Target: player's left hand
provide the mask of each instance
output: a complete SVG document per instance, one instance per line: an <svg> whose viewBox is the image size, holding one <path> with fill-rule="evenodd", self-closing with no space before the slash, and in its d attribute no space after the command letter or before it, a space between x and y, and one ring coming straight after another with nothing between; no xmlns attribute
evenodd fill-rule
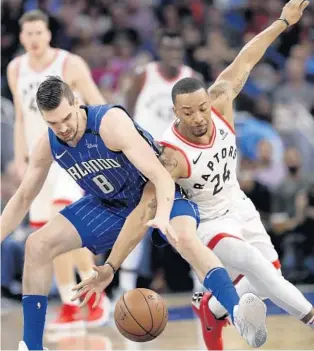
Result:
<svg viewBox="0 0 314 351"><path fill-rule="evenodd" d="M290 0L284 7L281 14L280 18L284 18L288 21L290 25L293 25L299 21L302 16L304 9L309 5L309 1L305 0Z"/></svg>
<svg viewBox="0 0 314 351"><path fill-rule="evenodd" d="M165 235L171 239L175 243L179 242L178 241L178 236L175 230L174 230L169 222L169 220L159 217L155 217L154 219L150 220L147 224L147 226L152 227L158 229Z"/></svg>
<svg viewBox="0 0 314 351"><path fill-rule="evenodd" d="M72 288L72 291L78 291L71 300L74 301L85 295L84 299L80 305L81 307L87 304L91 297L95 294L95 301L92 308L95 308L98 304L100 300L102 293L112 281L114 277L114 273L110 265L106 264L102 266L93 266L93 269L95 272L91 277L84 280Z"/></svg>

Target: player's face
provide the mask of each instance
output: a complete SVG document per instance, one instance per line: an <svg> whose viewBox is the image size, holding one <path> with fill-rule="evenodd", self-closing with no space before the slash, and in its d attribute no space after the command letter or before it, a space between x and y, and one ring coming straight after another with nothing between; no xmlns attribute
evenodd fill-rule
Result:
<svg viewBox="0 0 314 351"><path fill-rule="evenodd" d="M47 27L44 21L40 20L25 22L22 26L20 37L21 44L22 44L26 52L33 56L38 57L42 56L45 51L49 47L51 38L51 33Z"/></svg>
<svg viewBox="0 0 314 351"><path fill-rule="evenodd" d="M161 60L165 65L171 68L177 68L181 65L183 64L184 52L184 47L182 39L178 37L174 38L168 37L164 37L161 42L160 44L160 48L159 52Z"/></svg>
<svg viewBox="0 0 314 351"><path fill-rule="evenodd" d="M67 143L75 139L78 131L78 126L80 115L79 105L77 101L71 106L66 98L63 98L59 106L55 109L51 111L42 111L42 115L44 119L55 134L58 138Z"/></svg>
<svg viewBox="0 0 314 351"><path fill-rule="evenodd" d="M175 115L180 119L180 123L183 123L195 137L200 137L206 134L208 130L210 123L210 115L211 107L208 92L204 89L200 89L192 93L177 95L174 108Z"/></svg>

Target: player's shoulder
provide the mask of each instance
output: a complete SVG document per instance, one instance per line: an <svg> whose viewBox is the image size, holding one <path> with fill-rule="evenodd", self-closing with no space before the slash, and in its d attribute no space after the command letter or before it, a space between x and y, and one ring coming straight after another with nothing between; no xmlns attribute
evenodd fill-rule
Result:
<svg viewBox="0 0 314 351"><path fill-rule="evenodd" d="M139 65L134 69L134 76L138 77L139 78L143 78L141 77L146 76L147 73L152 70L152 69L155 65L155 62L150 62L145 64Z"/></svg>
<svg viewBox="0 0 314 351"><path fill-rule="evenodd" d="M10 74L11 74L18 71L19 67L21 63L21 61L26 55L27 54L22 54L18 56L17 56L10 61L7 67L7 73Z"/></svg>
<svg viewBox="0 0 314 351"><path fill-rule="evenodd" d="M67 51L65 52L66 58L66 68L67 70L76 71L82 67L83 66L87 65L86 61L80 56Z"/></svg>
<svg viewBox="0 0 314 351"><path fill-rule="evenodd" d="M21 64L21 60L25 57L26 54L23 54L16 57L10 61L7 67L7 75L9 84L11 89L14 87L17 82L19 74Z"/></svg>
<svg viewBox="0 0 314 351"><path fill-rule="evenodd" d="M113 104L106 104L102 105L97 105L90 107L93 114L99 125L100 129L107 129L112 131L115 130L123 124L127 123L132 122L130 117L128 113L122 106Z"/></svg>

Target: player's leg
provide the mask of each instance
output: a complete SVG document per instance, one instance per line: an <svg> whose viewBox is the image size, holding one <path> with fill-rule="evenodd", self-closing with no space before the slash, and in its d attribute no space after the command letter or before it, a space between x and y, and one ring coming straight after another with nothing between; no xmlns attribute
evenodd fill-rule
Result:
<svg viewBox="0 0 314 351"><path fill-rule="evenodd" d="M272 263L265 259L258 249L246 242L232 238L225 238L217 244L214 250L223 263L237 270L247 278L251 284L261 296L270 298L273 302L286 311L307 323L313 318L313 308L310 302L306 300L302 293L288 281L278 274ZM226 252L226 250L233 253L231 258Z"/></svg>
<svg viewBox="0 0 314 351"><path fill-rule="evenodd" d="M289 313L295 316L305 323L313 327L314 315L314 310L309 301L307 301L300 291L283 277L282 276L280 268L276 259L277 254L274 248L266 242L257 242L250 244L253 246L260 252L267 261L272 263L276 270L277 274L277 280L275 274L272 283L271 290L276 299L283 300L278 305L284 309ZM258 285L254 284L248 277L244 277L235 285L239 296L247 292L254 292L262 298L267 298L271 296L266 295L266 290L260 290ZM208 303L209 308L214 313L217 318L220 318L226 314L226 310L218 302L215 298L211 298ZM281 289L285 289L285 295L282 295ZM264 267L263 261L259 264ZM274 303L275 301L272 297Z"/></svg>
<svg viewBox="0 0 314 351"><path fill-rule="evenodd" d="M53 270L53 259L59 255L69 251L82 247L87 247L90 249L99 246L99 239L106 230L103 225L105 222L114 229L116 224L124 223L124 219L116 216L113 216L104 208L99 200L91 195L87 195L78 201L68 206L64 209L51 221L42 228L30 236L27 241L26 248L23 287L23 291L25 296L23 300L24 320L24 338L29 349L34 350L38 350L42 349L42 340L47 304L47 296L51 282ZM105 244L100 247L110 248L115 239L105 235Z"/></svg>
<svg viewBox="0 0 314 351"><path fill-rule="evenodd" d="M94 262L93 254L85 248L82 248L62 255L54 260L54 266L57 284L62 302L62 306L56 320L46 326L50 329L64 329L75 328L84 326L83 318L78 305L79 301L71 301L73 294L72 289L76 282L75 271L77 267L80 276L83 280L95 273L92 269ZM64 170L54 163L52 167L55 177L54 189L52 203L52 216L61 211L64 207L73 203L81 198L83 194L82 190ZM86 324L97 322L101 324L108 320L109 302L104 293L101 298L101 303L92 310L92 304L94 301L90 300L88 307L88 313L86 319Z"/></svg>
<svg viewBox="0 0 314 351"><path fill-rule="evenodd" d="M188 263L192 266L203 285L212 292L215 297L224 305L230 314L238 330L250 345L257 347L262 345L266 341L267 335L265 321L266 316L264 304L255 295L245 296L239 302L239 297L228 274L215 254L205 246L196 234L197 224L198 217L195 212L197 210L191 202L183 199L175 200L174 207L171 214L171 224L178 234L179 238L178 243L172 242L170 238L168 240ZM255 317L255 321L252 320L252 314L254 310Z"/></svg>
<svg viewBox="0 0 314 351"><path fill-rule="evenodd" d="M78 233L72 224L62 215L58 214L54 219L49 222L43 227L29 236L26 242L25 251L25 257L23 277L23 298L24 332L23 339L29 350L43 350L43 334L48 300L47 296L51 287L53 272L53 259L63 253L81 247L82 241Z"/></svg>
<svg viewBox="0 0 314 351"><path fill-rule="evenodd" d="M205 343L208 349L223 350L222 333L223 326L225 326L227 321L224 319L220 320L216 319L214 314L208 309L208 302L210 298L214 299L213 294L207 292L203 293L194 293L192 300L192 307L195 313L199 316L202 326L202 330ZM229 212L228 214L218 218L202 222L199 227L197 233L198 236L206 246L209 242L215 244L210 247L210 249L214 248L218 241L227 234L220 229L223 224L224 231L232 231L235 237L242 238L241 232L241 228L235 220L234 216ZM233 282L238 274L232 275L228 269L229 276ZM223 315L226 315L226 308L223 309ZM227 268L225 263L223 267Z"/></svg>

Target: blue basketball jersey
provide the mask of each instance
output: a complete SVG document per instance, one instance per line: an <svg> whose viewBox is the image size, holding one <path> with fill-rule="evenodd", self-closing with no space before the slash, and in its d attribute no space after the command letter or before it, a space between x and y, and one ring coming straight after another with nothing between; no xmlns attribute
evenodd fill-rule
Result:
<svg viewBox="0 0 314 351"><path fill-rule="evenodd" d="M52 154L56 162L67 171L70 176L88 193L111 203L115 202L128 207L132 207L136 206L140 199L142 194L143 188L147 180L127 158L122 152L114 152L107 148L99 134L99 130L102 119L106 117L106 113L112 108L120 108L126 112L124 108L118 105L111 105L107 105L87 106L83 106L87 114L87 122L86 131L76 146L72 147L62 141L49 128L49 137ZM136 128L158 155L159 151L158 145L154 143L153 137L134 122Z"/></svg>

